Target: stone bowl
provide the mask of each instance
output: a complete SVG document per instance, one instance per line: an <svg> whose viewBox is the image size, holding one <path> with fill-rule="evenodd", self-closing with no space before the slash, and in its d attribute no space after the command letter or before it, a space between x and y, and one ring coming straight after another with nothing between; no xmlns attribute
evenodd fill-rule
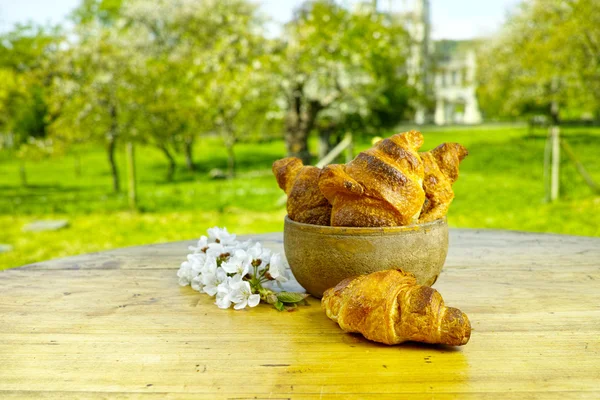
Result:
<svg viewBox="0 0 600 400"><path fill-rule="evenodd" d="M446 218L427 223L407 226L391 227L337 227L313 225L296 222L286 216L284 226L284 251L291 269L298 282L313 296L320 298L325 290L335 285L345 278L387 269L400 268L414 274L419 284L430 286L435 282L443 267L448 252L448 228Z"/></svg>

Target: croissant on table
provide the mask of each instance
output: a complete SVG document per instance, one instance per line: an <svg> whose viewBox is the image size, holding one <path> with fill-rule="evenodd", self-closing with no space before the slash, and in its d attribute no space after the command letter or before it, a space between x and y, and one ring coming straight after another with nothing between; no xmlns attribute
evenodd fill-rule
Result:
<svg viewBox="0 0 600 400"><path fill-rule="evenodd" d="M426 196L418 223L423 223L433 221L444 217L447 213L449 207L454 197L452 186L458 177L459 171L459 164L468 154L467 149L458 143L445 143L428 152L419 153L424 165L424 175L423 186Z"/></svg>
<svg viewBox="0 0 600 400"><path fill-rule="evenodd" d="M422 342L435 344L460 345L466 344L470 337L471 328L468 316L456 308L446 307L441 296L436 290L426 286L417 285L414 276L401 270L386 270L343 280L336 286L325 291L321 304L327 316L338 324L344 331L361 333L367 339L390 345L410 341Z"/></svg>
<svg viewBox="0 0 600 400"><path fill-rule="evenodd" d="M417 222L425 199L425 193L423 188L424 168L418 150L424 142L421 132L411 131L398 134L379 142L373 147L361 153L352 161L344 165L331 165L323 169L319 181L319 189L332 205L331 226L344 226L367 227L409 225Z"/></svg>
<svg viewBox="0 0 600 400"><path fill-rule="evenodd" d="M274 162L272 169L277 181L278 185L288 195L287 204L287 211L289 218L295 221L308 224L321 225L330 225L331 206L319 189L318 182L322 169L312 166L304 166L301 160L295 157L288 157Z"/></svg>

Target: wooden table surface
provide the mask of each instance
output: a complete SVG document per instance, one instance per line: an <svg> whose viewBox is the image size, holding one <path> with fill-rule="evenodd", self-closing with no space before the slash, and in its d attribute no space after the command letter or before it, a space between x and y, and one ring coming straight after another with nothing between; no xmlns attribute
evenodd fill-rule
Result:
<svg viewBox="0 0 600 400"><path fill-rule="evenodd" d="M122 249L55 260L0 272L0 398L192 398L196 399L233 398L464 398L600 398L600 239L568 236L485 230L451 230L450 251L446 266L435 286L449 305L466 311L474 328L468 345L456 348L411 344L390 347L369 342L360 336L346 334L324 315L317 300L295 312L278 312L265 304L247 311L219 310L208 296L178 285L176 271L191 241ZM252 236L274 250L282 252L282 234Z"/></svg>

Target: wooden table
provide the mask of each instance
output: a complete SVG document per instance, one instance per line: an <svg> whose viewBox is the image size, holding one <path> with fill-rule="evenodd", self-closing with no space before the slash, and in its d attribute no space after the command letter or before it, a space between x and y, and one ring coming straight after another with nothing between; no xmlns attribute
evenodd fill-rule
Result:
<svg viewBox="0 0 600 400"><path fill-rule="evenodd" d="M115 250L45 262L0 272L0 399L31 397L60 398L126 398L130 397L211 399L218 398L412 398L600 398L600 239L500 231L451 230L451 248L445 269L435 286L443 295L447 304L463 309L471 319L473 330L470 342L461 349L414 344L391 347L368 342L359 336L343 333L321 310L317 300L295 312L278 312L266 305L245 311L219 310L208 296L177 285L176 269L187 254L188 241ZM276 251L282 251L282 234L253 236Z"/></svg>

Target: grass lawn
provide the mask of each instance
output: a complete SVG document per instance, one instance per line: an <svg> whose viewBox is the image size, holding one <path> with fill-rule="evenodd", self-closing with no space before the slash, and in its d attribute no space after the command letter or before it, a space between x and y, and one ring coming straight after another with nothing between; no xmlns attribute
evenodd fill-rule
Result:
<svg viewBox="0 0 600 400"><path fill-rule="evenodd" d="M181 157L174 182L165 182L166 163L162 155L153 148L138 148L136 161L138 170L139 212L127 212L127 194L111 194L111 176L102 147L87 146L78 150L82 170L80 177L75 174L76 156L72 154L27 164L28 188L19 184L19 163L7 153L0 153L0 243L11 245L14 250L0 254L0 269L14 267L36 261L117 247L196 238L213 225L227 226L229 230L240 234L282 231L285 209L276 205L281 193L271 174L270 167L273 161L285 155L284 142L280 141L258 144L239 144L236 148L239 172L235 179L225 181L211 180L207 172L213 168L226 168L226 154L217 138L201 138L194 147L199 171L192 173L186 171ZM424 150L429 149L444 141L457 141L468 147L470 154L461 166L461 177L455 185L456 198L450 210L449 221L451 226L462 227L494 228L600 236L600 195L593 193L567 158L563 157L561 169L561 200L552 204L544 203L543 162L545 135L541 130L531 137L524 127L483 126L474 128L423 128L426 140ZM565 128L562 133L596 182L600 182L600 128ZM69 219L70 227L54 232L23 233L22 225L38 219L63 219ZM120 148L118 158L124 188L125 185L124 154ZM366 138L355 146L360 151L370 145Z"/></svg>

